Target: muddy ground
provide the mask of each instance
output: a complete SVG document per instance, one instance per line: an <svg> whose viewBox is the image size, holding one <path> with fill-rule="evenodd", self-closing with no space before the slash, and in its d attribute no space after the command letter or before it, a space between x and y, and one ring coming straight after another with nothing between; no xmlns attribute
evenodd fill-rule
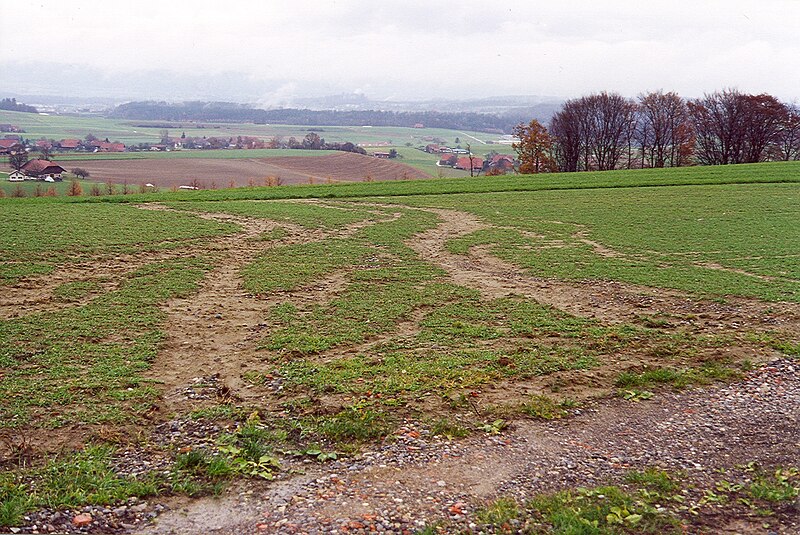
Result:
<svg viewBox="0 0 800 535"><path fill-rule="evenodd" d="M610 397L608 377L634 356L626 355L577 383L575 392L583 403L566 419L548 422L518 419L500 434L475 434L459 441L433 437L420 422L409 421L381 443L366 448L362 453L326 464L297 463L274 482L239 482L219 498L155 500L142 510L159 506L156 518L127 525L126 530L141 533L265 533L410 532L438 523L444 531L476 530L474 512L488 500L508 495L522 500L541 492L621 481L627 471L654 466L681 472L694 486L713 485L720 469L735 470L739 464L756 462L765 466L797 466L800 462L800 364L774 350L750 346L723 349L762 365L736 381L682 392L660 392L653 399L636 402ZM214 401L187 395L198 378L213 377L242 404L269 403L268 396L243 379L244 371L258 369L263 359L255 349L266 312L286 295L257 297L244 291L239 270L270 246L348 236L364 226L365 222L334 230L311 230L280 222L289 235L271 244L256 238L277 225L266 220L205 213L203 217L238 223L244 230L202 246L219 260L217 269L207 275L197 294L165 304L169 327L166 342L148 375L159 382L164 396L157 416L163 421ZM479 290L485 298L523 296L579 316L610 323L634 322L646 315L671 317L670 329L695 333L779 332L796 341L800 339L800 306L731 298L724 303L700 300L681 293L610 282L568 282L535 278L475 247L469 255L453 255L444 249L445 242L487 226L469 214L448 210L432 210L440 219L439 225L407 242L423 259L444 269L454 283ZM800 533L796 501L766 520L739 509L709 510L692 523L696 533ZM53 287L84 270L77 265L46 288L0 299L0 315L11 317L15 311L59 307L47 298ZM292 295L295 300L314 302L330 300L346 284L345 273L335 273ZM545 384L497 384L480 393L487 400L526 394ZM131 256L96 269L112 274L150 259ZM414 321L397 327L414 330ZM165 209L157 205L141 206L146 209Z"/></svg>
<svg viewBox="0 0 800 535"><path fill-rule="evenodd" d="M274 185L267 182L269 176L283 184L294 184L365 181L379 181L429 178L429 175L411 166L392 160L381 159L352 153L340 153L323 156L299 156L264 158L230 159L179 158L173 159L101 160L93 159L69 161L70 166L79 167L88 171L93 181L121 184L125 182L136 189L140 184L151 183L157 187L166 188L183 185L194 185L202 189Z"/></svg>

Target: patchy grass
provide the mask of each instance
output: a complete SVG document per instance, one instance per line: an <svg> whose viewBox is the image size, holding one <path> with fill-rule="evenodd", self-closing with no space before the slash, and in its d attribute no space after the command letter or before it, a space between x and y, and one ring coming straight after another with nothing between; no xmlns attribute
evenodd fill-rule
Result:
<svg viewBox="0 0 800 535"><path fill-rule="evenodd" d="M264 294L274 291L288 291L310 283L338 270L348 267L369 255L370 250L358 243L343 239L333 239L323 241L277 247L262 255L242 270L245 289L255 294ZM291 266L291 270L285 268Z"/></svg>
<svg viewBox="0 0 800 535"><path fill-rule="evenodd" d="M259 235L256 239L260 241L277 241L282 239L288 236L289 232L286 228L282 227L276 227Z"/></svg>
<svg viewBox="0 0 800 535"><path fill-rule="evenodd" d="M53 296L56 300L64 302L71 302L78 301L94 293L96 293L102 288L101 283L105 281L98 279L83 280L64 283L60 285L53 290Z"/></svg>
<svg viewBox="0 0 800 535"><path fill-rule="evenodd" d="M26 277L49 274L53 272L56 266L52 263L48 262L26 262L11 261L7 262L0 262L0 286L5 285L12 285L17 283L21 279Z"/></svg>
<svg viewBox="0 0 800 535"><path fill-rule="evenodd" d="M753 481L746 488L746 493L754 499L770 502L787 502L795 500L800 494L800 471L796 468L779 468L771 472L764 472L762 471L755 476Z"/></svg>
<svg viewBox="0 0 800 535"><path fill-rule="evenodd" d="M738 295L776 301L800 301L800 258L794 245L800 241L800 231L797 224L800 189L790 184L699 186L602 190L546 191L525 193L504 193L450 197L415 197L402 200L404 204L450 208L469 212L500 228L490 228L454 240L449 244L450 251L463 254L475 245L488 246L492 254L523 267L534 275L567 279L608 279L650 286L679 289L704 296Z"/></svg>
<svg viewBox="0 0 800 535"><path fill-rule="evenodd" d="M431 435L444 437L448 439L461 438L468 436L470 433L470 429L462 425L459 422L450 420L446 418L439 418L432 423L430 429Z"/></svg>
<svg viewBox="0 0 800 535"><path fill-rule="evenodd" d="M498 526L505 531L511 531L510 521L518 519L521 515L520 509L516 501L510 498L500 498L475 511L475 518L483 524Z"/></svg>
<svg viewBox="0 0 800 535"><path fill-rule="evenodd" d="M7 266L10 262L51 260L54 256L63 259L97 253L110 254L145 249L149 246L232 233L239 228L235 225L208 221L189 214L143 210L132 206L117 206L98 204L81 205L75 204L27 204L5 203L0 213L0 225L5 229L0 235L0 262ZM53 221L59 224L42 224L43 221Z"/></svg>
<svg viewBox="0 0 800 535"><path fill-rule="evenodd" d="M57 316L47 313L35 313L18 318L0 321L0 396L4 401L0 406L0 421L3 427L59 427L66 423L118 423L138 420L150 410L158 395L150 383L142 379L141 373L148 368L164 335L162 328L163 315L157 305L168 298L190 294L209 266L200 259L186 259L148 265L132 273L119 290L99 296L85 305L61 310Z"/></svg>
<svg viewBox="0 0 800 535"><path fill-rule="evenodd" d="M741 376L741 371L731 364L717 361L710 361L694 368L679 369L673 368L650 368L639 373L631 372L621 372L616 381L616 386L625 389L630 389L636 387L651 387L659 385L670 386L675 389L681 389L691 385L702 385L717 381L734 379Z"/></svg>
<svg viewBox="0 0 800 535"><path fill-rule="evenodd" d="M628 472L625 477L625 480L632 485L641 486L649 490L656 491L660 493L674 493L679 489L679 485L671 475L663 470L651 467L640 471L636 470Z"/></svg>
<svg viewBox="0 0 800 535"><path fill-rule="evenodd" d="M318 433L331 440L342 443L362 442L373 441L384 437L393 430L396 419L388 412L367 407L358 407L354 406L346 409L332 416L317 418L307 421L306 430L316 434Z"/></svg>
<svg viewBox="0 0 800 535"><path fill-rule="evenodd" d="M592 388L619 388L642 400L658 385L678 388L737 376L736 362L703 362L703 350L732 342L675 330L668 316L640 316L636 325L608 325L570 315L517 295L492 300L449 280L444 270L423 261L403 242L439 223L437 215L424 211L349 203L308 204L225 199L229 195L262 195L262 189L249 192L201 192L183 198L220 201L175 203L184 209L231 213L303 226L321 241L300 245L264 246L265 252L242 271L246 290L277 302L260 326L263 366L243 374L267 400L261 419L230 403L193 411L188 417L239 422L212 446L178 453L170 473L141 487L108 471L110 454L87 449L91 462L62 458L52 474L41 468L0 475L0 523L12 524L31 508L160 492L218 493L232 477L271 478L279 469L275 457L288 451L320 461L389 436L403 420L424 419L434 435L457 438L475 429L496 435L516 416L552 419L566 416L571 403L544 396L524 397L505 385L524 382L557 392L560 385L580 390L589 370L604 367L592 380ZM451 250L464 254L477 244L540 275L569 279L602 278L691 291L704 295L746 295L769 299L796 300L797 187L793 184L625 189L612 176L641 184L658 174L581 176L573 183L514 178L522 189L574 188L606 184L615 189L580 190L405 198L404 202L469 211L497 227L452 241ZM55 289L58 300L80 303L52 315L41 313L0 321L0 420L3 426L37 432L69 423L142 423L159 396L151 383L143 379L165 335L161 305L169 298L190 295L210 264L188 253L179 260L150 264L129 274L118 288L100 295L98 279L79 280ZM503 531L521 525L567 533L665 533L676 528L679 519L722 503L754 511L778 511L798 495L796 471L765 472L707 489L693 489L677 475L650 470L630 474L620 485L546 495L527 503L497 502L481 511L481 521ZM45 200L2 201L8 230L0 240L0 280L13 283L27 276L46 274L74 258L111 258L118 253L167 249L196 250L209 238L237 231L237 226L203 220L187 213L145 211L124 205ZM269 195L404 191L445 191L456 182L351 187L273 188ZM796 340L770 333L748 341L796 352ZM87 493L70 490L66 465L72 461L96 479L76 479ZM465 189L514 188L511 178L457 183ZM289 235L280 227L255 239L275 242ZM620 374L616 362L642 361L641 368ZM508 398L508 412L491 412L499 394ZM41 227L37 222L59 219L61 227ZM708 169L710 180L722 180L723 171ZM315 282L324 297L314 300Z"/></svg>
<svg viewBox="0 0 800 535"><path fill-rule="evenodd" d="M528 416L539 419L550 420L563 418L569 414L567 409L572 408L575 404L569 400L564 400L558 401L548 396L542 395L535 395L522 404L521 411Z"/></svg>
<svg viewBox="0 0 800 535"><path fill-rule="evenodd" d="M39 508L55 509L88 505L108 505L134 497L144 497L158 494L160 485L156 477L151 475L139 479L116 475L111 462L113 450L102 446L90 446L83 451L67 454L51 459L42 467L20 472L6 472L0 475L0 526L10 526L19 525L25 512Z"/></svg>
<svg viewBox="0 0 800 535"><path fill-rule="evenodd" d="M597 535L684 533L706 532L710 526L717 526L720 518L736 518L768 531L783 522L795 520L796 512L792 505L800 490L800 472L795 468L779 468L764 470L751 463L730 471L722 470L723 475L706 485L695 483L683 472L670 473L653 467L626 473L624 483L590 488L577 488L533 496L523 504L507 497L490 502L475 512L475 520L489 532L554 533Z"/></svg>
<svg viewBox="0 0 800 535"><path fill-rule="evenodd" d="M591 534L650 533L654 534L681 533L679 521L675 517L659 511L652 505L638 499L615 485L590 489L580 489L535 497L527 503L527 507L535 521L545 529L557 533Z"/></svg>

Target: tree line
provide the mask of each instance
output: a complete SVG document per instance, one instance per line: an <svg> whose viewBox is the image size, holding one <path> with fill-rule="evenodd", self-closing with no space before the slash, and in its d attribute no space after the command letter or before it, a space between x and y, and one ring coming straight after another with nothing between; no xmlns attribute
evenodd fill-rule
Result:
<svg viewBox="0 0 800 535"><path fill-rule="evenodd" d="M745 94L733 88L707 94L701 98L687 100L672 92L659 91L640 95L635 99L628 99L618 94L603 92L566 101L552 118L547 129L536 121L514 127L519 141L513 145L519 156L521 172L531 173L553 171L571 172L597 170L676 167L690 165L717 165L800 159L800 108L795 104L785 103L768 94Z"/></svg>
<svg viewBox="0 0 800 535"><path fill-rule="evenodd" d="M16 98L4 98L0 100L0 110L12 111L30 113L37 113L37 109L35 107L25 104L16 102Z"/></svg>
<svg viewBox="0 0 800 535"><path fill-rule="evenodd" d="M502 133L510 133L513 128L523 117L517 114L499 115L470 112L446 112L430 111L418 112L363 110L340 111L336 110L317 110L286 108L263 110L240 104L221 102L206 102L196 101L177 103L143 101L126 103L118 106L111 112L110 117L126 119L169 121L248 122L259 124L273 123L310 126L317 125L344 126L382 126L411 127L417 125L434 128Z"/></svg>

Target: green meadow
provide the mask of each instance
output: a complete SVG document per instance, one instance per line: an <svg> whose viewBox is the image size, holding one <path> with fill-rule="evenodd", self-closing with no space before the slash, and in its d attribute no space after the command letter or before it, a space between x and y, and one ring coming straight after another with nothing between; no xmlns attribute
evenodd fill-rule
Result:
<svg viewBox="0 0 800 535"><path fill-rule="evenodd" d="M618 322L570 312L529 297L521 283L514 292L495 293L477 277L463 281L452 275L446 256L468 270L485 258L503 261L513 273L506 282L533 280L584 287L613 281L635 292L675 295L702 308L735 302L744 307L770 307L779 313L800 303L800 162L751 165L531 176L487 177L100 196L0 198L0 290L0 432L34 442L32 455L14 458L0 479L0 525L17 526L27 512L38 508L120 503L130 496L219 494L231 480L271 478L283 469L280 460L304 455L320 463L392 440L398 426L411 422L435 436L454 438L500 433L513 420L567 418L582 405L607 396L643 400L666 391L738 379L767 353L799 354L796 332L746 323L735 329L682 328L698 318L676 309L659 316L630 314ZM480 511L484 524L496 524L533 514L553 525L580 526L611 515L610 506L638 511L650 533L673 529L677 520L665 517L655 498L638 502L617 487L603 487L578 494L547 494L526 504L500 499ZM177 357L164 349L196 346L196 359L222 363L219 381L231 388L189 399L165 412L165 378L151 375L154 365ZM220 309L206 320L229 320L235 344L224 346L202 333L191 339L169 319L177 302L189 308L209 300ZM154 426L167 422L206 422L221 430L201 448L179 448L150 441ZM124 447L166 460L166 467L137 478L114 472L115 458ZM648 472L631 475L631 486L673 485L670 476ZM468 218L480 226L449 235L436 231ZM74 489L75 467L85 467L80 494ZM422 237L431 249L426 256L417 248ZM180 366L195 366L189 357Z"/></svg>

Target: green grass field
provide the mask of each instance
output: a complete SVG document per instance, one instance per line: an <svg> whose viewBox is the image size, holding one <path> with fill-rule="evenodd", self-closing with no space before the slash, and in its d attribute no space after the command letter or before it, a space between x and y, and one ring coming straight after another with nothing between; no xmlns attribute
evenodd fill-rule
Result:
<svg viewBox="0 0 800 535"><path fill-rule="evenodd" d="M363 127L236 124L238 123L206 123L203 129L192 123L176 121L149 122L155 126L148 126L148 121L106 119L97 117L80 117L30 114L0 110L0 122L12 124L24 128L24 138L37 139L44 137L48 139L81 138L90 133L101 139L107 138L128 144L158 142L163 128L157 124L173 123L182 127L169 129L171 137L178 137L184 132L191 137L225 137L250 136L266 139L278 136L286 140L290 137L301 139L312 130L330 142L377 143L388 143L392 146L402 147L407 143L422 145L429 143L425 138L440 138L453 145L458 137L462 145L470 141L476 150L480 144L467 136L472 136L486 141L494 139L496 135L477 132L467 132L430 128L417 129L408 127ZM366 147L370 150L385 150L382 148L373 149Z"/></svg>
<svg viewBox="0 0 800 535"><path fill-rule="evenodd" d="M231 479L272 478L282 456L312 455L319 462L391 440L404 421L443 437L500 433L510 420L563 418L600 395L642 401L667 390L734 379L775 352L800 355L798 333L776 324L742 323L733 328L702 323L704 314L675 309L652 315L637 307L616 322L531 299L520 280L574 285L579 300L581 288L612 282L657 295L672 295L712 313L729 301L779 315L800 302L800 162L739 166L512 177L449 178L412 181L99 196L0 199L0 289L0 433L33 441L32 457L15 457L0 479L0 525L17 526L26 512L47 506L113 505L130 496L218 494ZM481 521L492 525L533 514L552 525L578 526L611 515L610 503L636 511L652 533L672 527L677 521L656 507L657 500L632 502L636 488L672 484L658 474L635 474L621 487L542 495L523 505L507 498L486 506ZM204 381L213 373L230 390L186 400L168 414L164 379L150 376L155 364L174 359ZM219 430L200 448L157 445L148 438L157 423L216 422ZM482 254L509 264L502 292L478 277L457 278L445 256L469 272ZM116 455L124 446L168 464L136 479L114 472ZM53 457L47 448L66 437L84 447ZM469 218L484 226L450 235L439 231ZM201 332L183 331L171 318L200 318ZM216 321L226 322L225 343L211 334ZM90 472L75 492L75 466ZM180 385L179 393L200 387L194 382ZM597 305L611 309L620 305L612 300ZM159 202L153 211L137 204ZM426 256L417 246L433 247Z"/></svg>
<svg viewBox="0 0 800 535"><path fill-rule="evenodd" d="M191 137L223 137L252 136L267 140L277 136L287 141L290 137L301 139L312 130L328 141L372 144L388 142L388 146L365 147L368 152L387 151L394 147L398 152L400 162L409 164L435 176L457 177L468 176L464 171L436 167L438 157L408 146L417 147L427 145L433 139L440 139L453 146L458 138L462 147L471 142L475 155L481 157L490 151L511 152L510 146L485 143L496 137L492 134L435 129L421 129L398 127L359 127L264 125L223 123L209 123L206 128L197 128L196 124L188 123L170 131L170 136L177 137L184 133ZM48 139L83 138L90 133L101 139L107 138L129 144L158 142L163 129L158 126L146 126L148 121L116 120L101 118L28 114L0 110L0 122L14 124L24 129L23 137L33 140L44 138ZM108 160L154 158L264 158L286 156L321 156L331 151L303 151L283 149L256 149L252 150L212 150L204 151L186 150L163 152L87 154L83 153L60 153L53 156L58 161L91 158ZM469 137L481 139L481 143Z"/></svg>

